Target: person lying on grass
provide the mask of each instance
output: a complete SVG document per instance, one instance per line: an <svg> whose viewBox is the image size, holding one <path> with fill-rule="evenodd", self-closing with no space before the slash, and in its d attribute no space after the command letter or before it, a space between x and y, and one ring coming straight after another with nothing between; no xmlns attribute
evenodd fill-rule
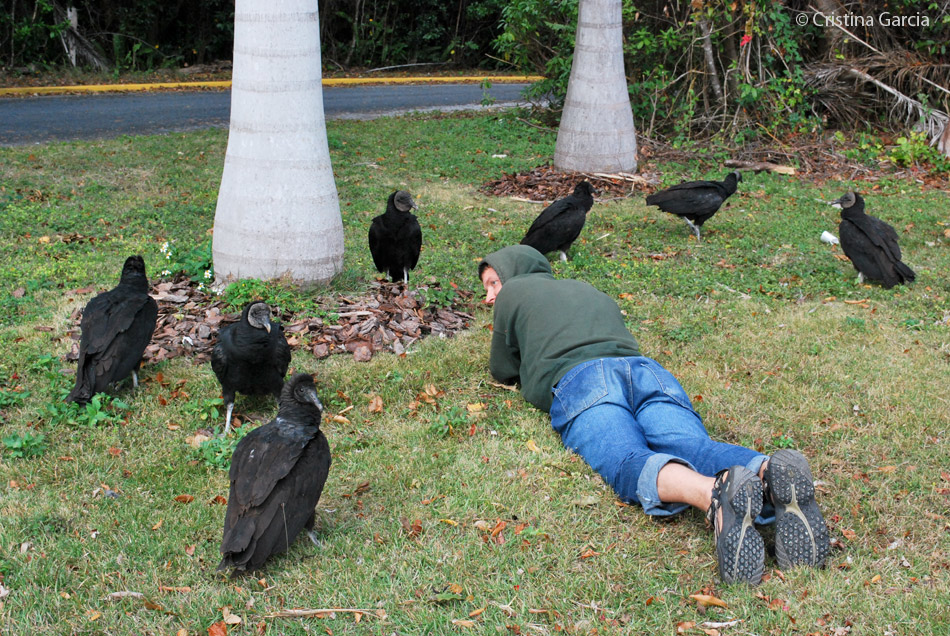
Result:
<svg viewBox="0 0 950 636"><path fill-rule="evenodd" d="M814 497L812 475L806 458L795 450L780 450L770 457L748 448L712 440L679 382L657 362L641 355L636 339L627 330L621 310L611 298L583 281L555 278L546 257L530 246L512 245L490 254L481 261L477 271L494 314L489 366L492 377L506 384L519 383L523 398L551 416L551 424L567 448L578 453L609 484L623 501L639 503L648 515L669 516L693 506L705 511L714 529L719 570L722 581L758 584L764 574L765 543L754 524L776 522L775 551L779 567L822 566L829 551L829 533Z"/></svg>

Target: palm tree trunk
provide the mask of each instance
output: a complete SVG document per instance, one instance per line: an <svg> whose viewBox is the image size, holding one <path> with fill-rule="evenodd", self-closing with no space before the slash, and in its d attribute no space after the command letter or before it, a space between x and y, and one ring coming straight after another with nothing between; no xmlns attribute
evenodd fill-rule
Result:
<svg viewBox="0 0 950 636"><path fill-rule="evenodd" d="M587 172L634 172L637 166L636 135L624 69L622 31L622 0L580 0L575 48L568 88L555 148L554 165L559 170Z"/></svg>
<svg viewBox="0 0 950 636"><path fill-rule="evenodd" d="M219 284L245 278L275 279L284 278L306 285L325 283L343 269L343 231L338 198L330 161L324 116L317 0L236 0L231 114L228 144L214 222L213 253L215 275Z"/></svg>

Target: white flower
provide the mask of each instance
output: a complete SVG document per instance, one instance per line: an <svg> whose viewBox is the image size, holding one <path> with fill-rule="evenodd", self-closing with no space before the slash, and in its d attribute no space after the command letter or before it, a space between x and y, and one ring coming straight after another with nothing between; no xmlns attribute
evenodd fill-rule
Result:
<svg viewBox="0 0 950 636"><path fill-rule="evenodd" d="M205 271L204 276L205 279L211 279L213 274L212 275L212 271L209 269Z"/></svg>
<svg viewBox="0 0 950 636"><path fill-rule="evenodd" d="M164 270L163 270L160 275L164 277L164 276L168 276L171 274L170 270L166 270L168 269Z"/></svg>

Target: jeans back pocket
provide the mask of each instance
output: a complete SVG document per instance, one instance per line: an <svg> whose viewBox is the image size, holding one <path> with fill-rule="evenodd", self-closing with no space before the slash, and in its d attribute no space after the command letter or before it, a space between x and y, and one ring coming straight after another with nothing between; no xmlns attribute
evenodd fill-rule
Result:
<svg viewBox="0 0 950 636"><path fill-rule="evenodd" d="M572 368L558 383L553 391L554 397L563 412L566 421L571 421L582 412L592 406L605 397L608 393L603 361L598 359L582 363Z"/></svg>

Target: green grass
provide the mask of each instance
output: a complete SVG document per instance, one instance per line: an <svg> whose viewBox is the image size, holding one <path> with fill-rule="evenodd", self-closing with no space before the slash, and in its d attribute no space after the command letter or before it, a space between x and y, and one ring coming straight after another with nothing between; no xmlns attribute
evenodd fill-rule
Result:
<svg viewBox="0 0 950 636"><path fill-rule="evenodd" d="M229 580L215 574L228 483L219 448L197 453L188 440L220 422L219 388L209 367L178 359L144 368L137 392L124 382L115 397L81 413L60 404L69 387L69 314L91 296L73 289L114 286L124 256L141 252L153 277L166 266L161 244L171 242L177 262L197 262L211 229L227 134L217 131L0 150L0 435L14 447L43 436L23 457L0 452L0 581L9 594L0 599L0 632L41 634L202 634L222 618L225 605L244 621L229 633L307 634L675 633L677 623L696 622L685 633L702 634L702 622L742 619L728 634L942 634L949 621L950 508L947 471L950 263L947 196L886 175L874 184L828 181L822 186L771 174L748 175L697 244L681 220L645 206L641 197L596 204L569 263L552 262L557 275L586 279L618 300L643 350L679 376L714 437L762 449L800 448L812 459L821 504L837 543L826 570L785 572L756 588L721 585L717 579L711 534L697 511L660 523L625 505L576 457L565 451L543 415L492 382L487 372L490 312L479 306L472 330L453 339L422 341L403 358L380 354L366 364L338 355L322 361L297 350L292 367L316 373L334 464L317 515L321 547L301 538L258 577ZM544 163L553 153L554 137L507 116L459 115L327 124L347 243L344 270L330 288L311 294L254 285L232 292L234 305L263 289L293 311L320 313L340 294L360 294L375 275L365 242L366 228L394 188L408 188L419 204L425 247L414 279L477 292L476 259L519 239L541 207L478 193L481 182ZM854 269L817 238L824 229L837 234L837 211L817 202L838 197L850 186L866 192L869 211L897 227L906 261L919 273L915 285L891 289L856 284ZM383 609L386 618L338 613L334 617L264 618L284 608ZM719 166L659 166L665 181L724 174ZM237 412L261 423L274 416L273 402L238 398ZM729 606L700 610L688 595L713 592ZM108 600L123 590L145 595ZM369 409L378 395L383 411Z"/></svg>

